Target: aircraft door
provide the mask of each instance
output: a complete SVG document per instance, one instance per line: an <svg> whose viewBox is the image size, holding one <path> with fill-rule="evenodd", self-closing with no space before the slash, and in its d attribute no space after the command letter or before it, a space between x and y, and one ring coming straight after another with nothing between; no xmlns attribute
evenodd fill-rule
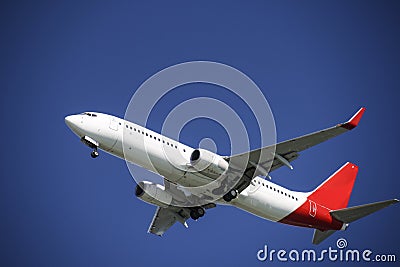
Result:
<svg viewBox="0 0 400 267"><path fill-rule="evenodd" d="M113 119L110 119L110 123L109 128L115 131L118 131L118 124L119 124L117 120L115 118L111 118Z"/></svg>
<svg viewBox="0 0 400 267"><path fill-rule="evenodd" d="M310 207L309 214L311 217L315 217L316 215L317 210L317 206L316 203L310 200L309 201Z"/></svg>
<svg viewBox="0 0 400 267"><path fill-rule="evenodd" d="M248 188L249 188L248 193L251 194L255 193L259 188L260 186L259 180L257 183L254 179L250 184Z"/></svg>

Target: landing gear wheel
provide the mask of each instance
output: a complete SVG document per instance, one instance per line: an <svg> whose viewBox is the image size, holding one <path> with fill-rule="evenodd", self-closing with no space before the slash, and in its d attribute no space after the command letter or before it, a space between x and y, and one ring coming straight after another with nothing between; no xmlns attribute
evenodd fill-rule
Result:
<svg viewBox="0 0 400 267"><path fill-rule="evenodd" d="M199 216L195 210L191 210L190 212L190 216L193 220L197 220L199 217Z"/></svg>
<svg viewBox="0 0 400 267"><path fill-rule="evenodd" d="M200 207L198 208L197 209L197 214L200 216L198 217L203 217L205 213L205 212L204 208Z"/></svg>
<svg viewBox="0 0 400 267"><path fill-rule="evenodd" d="M230 194L225 194L223 197L224 201L229 202L232 200L229 195Z"/></svg>
<svg viewBox="0 0 400 267"><path fill-rule="evenodd" d="M96 150L95 150L91 152L91 157L93 158L97 158L99 155L98 151Z"/></svg>
<svg viewBox="0 0 400 267"><path fill-rule="evenodd" d="M223 199L227 202L229 202L234 199L238 196L238 191L234 189L231 189L228 193L223 196Z"/></svg>
<svg viewBox="0 0 400 267"><path fill-rule="evenodd" d="M194 220L200 219L199 218L204 216L205 212L204 208L200 207L195 207L197 208L193 208L190 212L190 217Z"/></svg>

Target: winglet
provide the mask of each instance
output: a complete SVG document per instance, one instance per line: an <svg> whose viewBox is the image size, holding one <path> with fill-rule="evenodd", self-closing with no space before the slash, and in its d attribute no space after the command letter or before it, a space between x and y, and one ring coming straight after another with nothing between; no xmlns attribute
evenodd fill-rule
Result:
<svg viewBox="0 0 400 267"><path fill-rule="evenodd" d="M340 126L346 129L351 130L356 127L361 119L366 108L365 107L361 107L357 112L349 121Z"/></svg>

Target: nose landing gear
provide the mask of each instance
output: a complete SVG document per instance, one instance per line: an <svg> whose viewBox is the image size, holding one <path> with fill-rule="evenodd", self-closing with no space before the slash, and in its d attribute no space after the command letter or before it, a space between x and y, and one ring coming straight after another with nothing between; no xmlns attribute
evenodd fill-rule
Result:
<svg viewBox="0 0 400 267"><path fill-rule="evenodd" d="M98 151L97 150L97 146L91 153L91 157L93 158L97 158L99 155Z"/></svg>
<svg viewBox="0 0 400 267"><path fill-rule="evenodd" d="M97 158L99 155L98 151L99 143L95 140L88 136L83 136L81 139L82 142L89 147L93 149L93 151L91 153L91 157L93 158Z"/></svg>

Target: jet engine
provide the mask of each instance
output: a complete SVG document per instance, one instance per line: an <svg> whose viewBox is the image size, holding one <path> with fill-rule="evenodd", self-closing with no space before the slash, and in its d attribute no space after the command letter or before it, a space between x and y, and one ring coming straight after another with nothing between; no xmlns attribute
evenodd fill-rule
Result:
<svg viewBox="0 0 400 267"><path fill-rule="evenodd" d="M190 162L192 166L197 171L205 175L215 178L217 178L227 171L230 164L220 156L210 151L203 149L195 149L192 153L190 158Z"/></svg>
<svg viewBox="0 0 400 267"><path fill-rule="evenodd" d="M143 201L157 206L165 208L169 207L172 202L173 198L171 194L165 190L165 188L163 185L157 184L147 181L143 181L138 183L136 187L135 193L136 197L137 197Z"/></svg>

